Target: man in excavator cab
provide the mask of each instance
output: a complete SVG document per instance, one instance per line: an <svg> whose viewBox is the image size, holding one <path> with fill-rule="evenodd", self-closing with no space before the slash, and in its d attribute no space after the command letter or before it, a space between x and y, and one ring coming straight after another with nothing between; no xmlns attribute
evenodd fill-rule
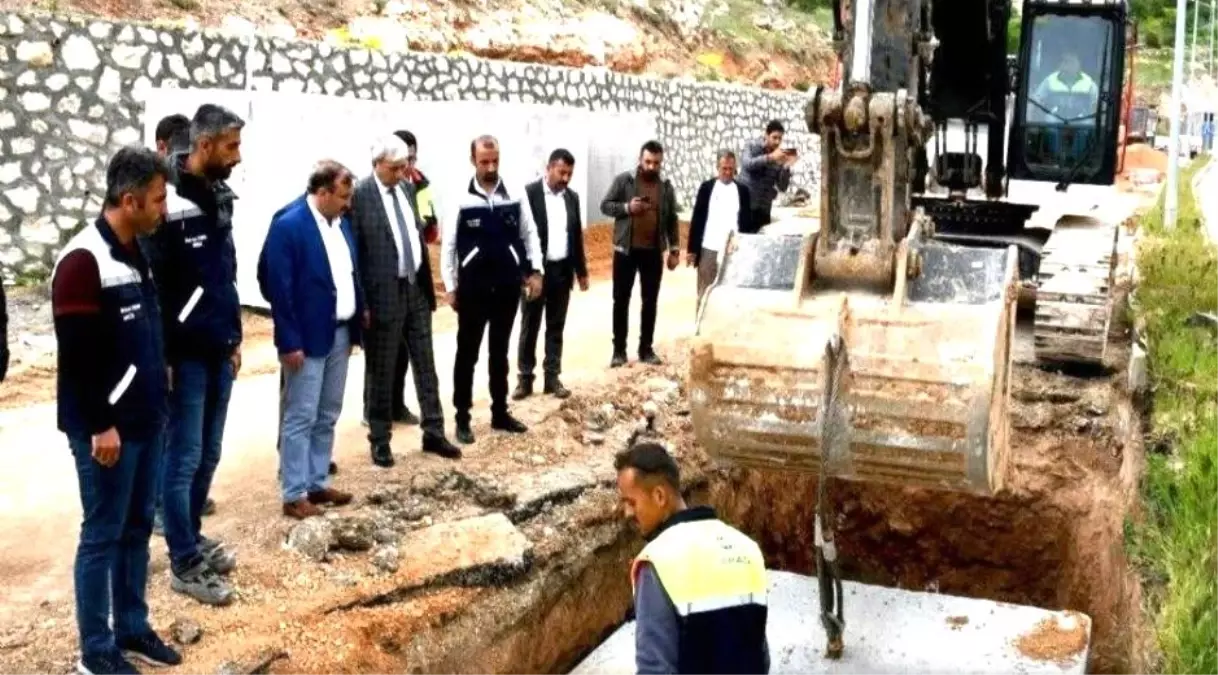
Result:
<svg viewBox="0 0 1218 675"><path fill-rule="evenodd" d="M1056 154L1063 145L1075 159L1087 154L1088 141L1097 122L1099 90L1095 80L1080 68L1080 60L1076 52L1067 50L1062 55L1058 68L1043 79L1029 100L1028 117L1047 126L1044 137L1050 153Z"/></svg>

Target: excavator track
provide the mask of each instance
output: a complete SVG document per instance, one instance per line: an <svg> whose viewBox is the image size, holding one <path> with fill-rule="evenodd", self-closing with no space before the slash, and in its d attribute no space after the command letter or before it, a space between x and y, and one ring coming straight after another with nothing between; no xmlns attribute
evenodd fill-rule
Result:
<svg viewBox="0 0 1218 675"><path fill-rule="evenodd" d="M1112 314L1119 225L1101 222L1091 218L1067 218L1058 222L1043 249L1038 278L1033 329L1034 347L1037 361L1048 364L1077 364L1103 367L1107 353L1108 337Z"/></svg>

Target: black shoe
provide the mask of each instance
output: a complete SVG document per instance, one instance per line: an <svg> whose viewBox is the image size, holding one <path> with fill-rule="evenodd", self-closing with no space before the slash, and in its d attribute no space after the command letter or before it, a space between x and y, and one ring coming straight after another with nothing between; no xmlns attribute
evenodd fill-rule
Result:
<svg viewBox="0 0 1218 675"><path fill-rule="evenodd" d="M520 380L512 394L512 399L517 401L522 400L532 395L533 391L532 381Z"/></svg>
<svg viewBox="0 0 1218 675"><path fill-rule="evenodd" d="M422 452L434 454L447 459L461 459L462 453L460 449L442 436L430 434L425 434L423 438L422 448Z"/></svg>
<svg viewBox="0 0 1218 675"><path fill-rule="evenodd" d="M510 433L519 434L527 432L528 427L508 413L497 416L493 416L491 424L491 428L495 430L504 431Z"/></svg>
<svg viewBox="0 0 1218 675"><path fill-rule="evenodd" d="M116 652L97 655L82 656L76 666L76 674L81 675L139 675L139 671L124 657L117 650Z"/></svg>
<svg viewBox="0 0 1218 675"><path fill-rule="evenodd" d="M468 422L463 424L458 422L456 426L456 438L458 442L467 445L473 444L475 441L475 437L470 427Z"/></svg>
<svg viewBox="0 0 1218 675"><path fill-rule="evenodd" d="M627 357L624 351L614 351L610 364L611 369L623 366L627 363Z"/></svg>
<svg viewBox="0 0 1218 675"><path fill-rule="evenodd" d="M154 668L161 668L179 665L182 663L182 657L178 652L169 646L154 633L149 633L136 637L122 640L117 643L123 657L131 661L138 661Z"/></svg>
<svg viewBox="0 0 1218 675"><path fill-rule="evenodd" d="M374 465L384 468L390 468L394 466L395 462L390 446L387 444L381 444L373 445L371 449L371 454Z"/></svg>
<svg viewBox="0 0 1218 675"><path fill-rule="evenodd" d="M641 363L654 366L662 365L664 363L653 350L649 349L645 350L640 350L639 358Z"/></svg>
<svg viewBox="0 0 1218 675"><path fill-rule="evenodd" d="M546 381L543 392L556 398L561 399L568 398L572 393L555 377Z"/></svg>
<svg viewBox="0 0 1218 675"><path fill-rule="evenodd" d="M420 424L419 418L407 408L403 408L395 414L394 419L395 422L409 426L416 426Z"/></svg>
<svg viewBox="0 0 1218 675"><path fill-rule="evenodd" d="M336 462L329 462L328 475L336 475L338 472L338 468Z"/></svg>

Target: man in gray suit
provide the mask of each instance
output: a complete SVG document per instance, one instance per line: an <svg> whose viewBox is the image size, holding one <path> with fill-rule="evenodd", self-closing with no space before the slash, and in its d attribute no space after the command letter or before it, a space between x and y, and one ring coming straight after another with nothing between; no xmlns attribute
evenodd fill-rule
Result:
<svg viewBox="0 0 1218 675"><path fill-rule="evenodd" d="M409 156L407 145L394 135L387 135L376 142L372 152L373 174L357 183L352 200L351 217L356 242L359 271L371 316L371 329L365 338L369 436L373 464L387 468L395 465L390 446L392 435L392 389L394 369L400 349L408 349L422 417L423 451L452 459L460 458L462 452L446 439L432 344L432 313L436 308L434 288L413 186L401 178Z"/></svg>

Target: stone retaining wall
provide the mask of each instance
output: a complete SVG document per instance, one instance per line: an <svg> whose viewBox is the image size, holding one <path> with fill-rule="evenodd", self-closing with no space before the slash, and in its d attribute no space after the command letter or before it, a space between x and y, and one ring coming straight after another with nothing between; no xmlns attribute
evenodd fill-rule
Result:
<svg viewBox="0 0 1218 675"><path fill-rule="evenodd" d="M248 76L254 90L315 93L387 101L480 99L570 105L592 110L652 112L656 115L660 140L666 145L666 170L687 206L699 182L711 174L716 148L742 148L773 117L801 130L806 93L774 92L728 85L644 78L596 70L531 65L425 53L390 53L268 38L36 15L0 14L0 271L10 277L36 278L47 275L58 249L79 226L98 212L104 192L104 166L109 155L120 145L141 142L144 94L153 87L246 89ZM817 146L804 130L787 134L804 153L791 187L816 192Z"/></svg>

